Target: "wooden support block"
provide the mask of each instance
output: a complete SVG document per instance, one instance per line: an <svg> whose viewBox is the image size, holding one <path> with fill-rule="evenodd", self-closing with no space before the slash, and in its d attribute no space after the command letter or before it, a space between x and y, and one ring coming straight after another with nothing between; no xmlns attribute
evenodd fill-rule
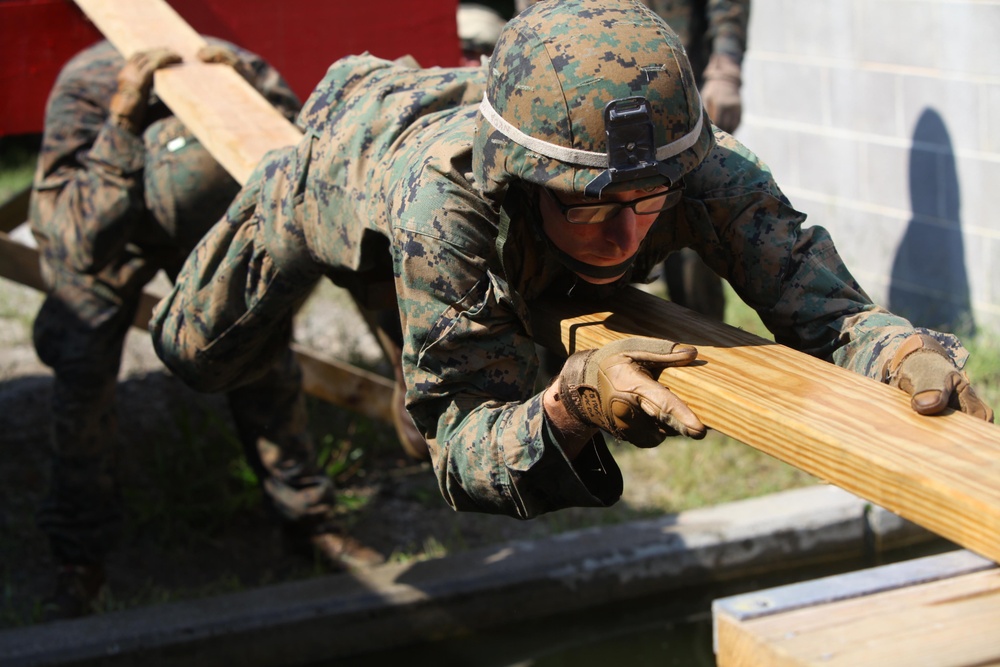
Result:
<svg viewBox="0 0 1000 667"><path fill-rule="evenodd" d="M995 565L966 552L956 552L723 599L713 603L715 649L718 667L912 667L919 664L938 667L981 667L1000 663L1000 571Z"/></svg>
<svg viewBox="0 0 1000 667"><path fill-rule="evenodd" d="M952 411L932 418L914 413L904 392L702 316L632 288L614 300L614 311L587 312L592 306L562 300L541 304L533 313L536 337L543 346L568 353L598 347L633 334L659 337L691 344L699 349L699 361L688 367L667 369L659 380L686 401L705 424L779 459L865 498L973 551L1000 562L1000 427Z"/></svg>

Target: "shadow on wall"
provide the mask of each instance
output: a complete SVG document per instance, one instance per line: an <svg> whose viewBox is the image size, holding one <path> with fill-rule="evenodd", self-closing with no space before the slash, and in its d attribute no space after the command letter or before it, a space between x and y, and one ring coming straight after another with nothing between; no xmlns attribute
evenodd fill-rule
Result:
<svg viewBox="0 0 1000 667"><path fill-rule="evenodd" d="M939 113L928 107L922 113L915 127L909 163L909 187L911 199L912 217L897 249L892 269L888 309L906 318L916 325L967 335L974 334L975 328L965 262L960 213L960 194L954 154L947 128Z"/></svg>

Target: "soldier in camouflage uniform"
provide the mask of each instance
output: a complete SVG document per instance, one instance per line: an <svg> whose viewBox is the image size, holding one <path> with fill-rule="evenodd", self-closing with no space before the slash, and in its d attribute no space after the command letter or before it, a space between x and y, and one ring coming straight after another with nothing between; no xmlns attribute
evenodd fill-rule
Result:
<svg viewBox="0 0 1000 667"><path fill-rule="evenodd" d="M662 17L677 34L685 48L707 111L715 126L733 134L739 125L742 113L742 103L740 95L742 62L746 48L751 0L640 0ZM684 248L670 255L664 262L664 280L672 301L720 321L724 318L725 299L722 281L692 249ZM517 11L543 0L517 0Z"/></svg>
<svg viewBox="0 0 1000 667"><path fill-rule="evenodd" d="M81 52L64 67L50 95L29 220L39 244L48 293L34 323L34 343L40 359L54 369L52 436L56 453L50 491L39 514L39 525L48 535L58 568L56 592L45 609L48 618L80 615L88 610L104 581L103 563L119 532L122 512L116 468L115 390L125 335L135 317L144 285L162 268L172 278L201 236L225 211L240 187L150 91L154 70L178 61L178 56L163 50L140 53L126 62L108 42L102 42ZM332 482L318 470L306 425L300 370L287 346L290 329L286 321L264 377L228 394L238 433L270 503L303 540L320 539L334 499ZM276 71L252 53L214 39L201 55L206 61L231 63L288 118L294 118L301 104Z"/></svg>
<svg viewBox="0 0 1000 667"><path fill-rule="evenodd" d="M657 445L668 435L703 436L705 427L687 405L654 379L665 366L689 364L696 350L661 339L635 338L571 356L551 384L536 391L538 365L529 306L542 297L591 301L612 297L624 285L645 281L669 252L692 246L758 313L780 342L912 393L914 409L931 414L952 405L988 420L993 417L959 369L968 354L953 337L917 329L871 302L848 272L824 228L804 226L805 215L793 209L764 164L740 142L710 124L680 40L660 18L639 3L619 0L565 0L535 5L506 24L488 67L418 70L368 56L346 58L333 64L298 118L305 135L297 146L268 153L229 210L189 257L173 290L158 306L151 327L156 351L177 374L203 390L224 390L243 382L274 353L280 326L325 275L373 307L386 294L401 323L407 409L427 439L442 495L455 509L528 517L570 506L607 506L619 500L623 480L601 432L641 446Z"/></svg>

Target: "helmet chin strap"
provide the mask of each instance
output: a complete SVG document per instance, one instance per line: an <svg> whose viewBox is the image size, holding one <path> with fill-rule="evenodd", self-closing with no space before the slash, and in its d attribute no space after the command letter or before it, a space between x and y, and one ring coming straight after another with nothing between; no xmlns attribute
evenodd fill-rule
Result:
<svg viewBox="0 0 1000 667"><path fill-rule="evenodd" d="M605 279L616 278L623 275L633 264L637 256L637 252L619 264L608 266L599 266L583 262L575 258L558 248L543 232L544 237L549 247L556 256L560 263L579 275L597 279Z"/></svg>

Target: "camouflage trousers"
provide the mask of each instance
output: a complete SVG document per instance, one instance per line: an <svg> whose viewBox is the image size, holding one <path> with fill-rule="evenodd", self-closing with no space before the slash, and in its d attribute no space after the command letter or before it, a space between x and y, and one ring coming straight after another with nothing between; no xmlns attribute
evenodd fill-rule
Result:
<svg viewBox="0 0 1000 667"><path fill-rule="evenodd" d="M54 370L51 430L54 451L49 492L40 509L37 522L50 539L53 556L60 563L88 564L101 562L120 537L123 513L119 473L119 448L139 443L119 443L115 393L125 337L137 310L141 289L157 269L140 261L132 261L129 271L95 277L49 272L50 291L34 324L34 343L40 359ZM290 349L261 378L226 394L243 451L259 480L266 501L285 521L307 525L326 521L335 502L332 481L318 470L314 448L306 428L307 416L301 385L301 372Z"/></svg>

